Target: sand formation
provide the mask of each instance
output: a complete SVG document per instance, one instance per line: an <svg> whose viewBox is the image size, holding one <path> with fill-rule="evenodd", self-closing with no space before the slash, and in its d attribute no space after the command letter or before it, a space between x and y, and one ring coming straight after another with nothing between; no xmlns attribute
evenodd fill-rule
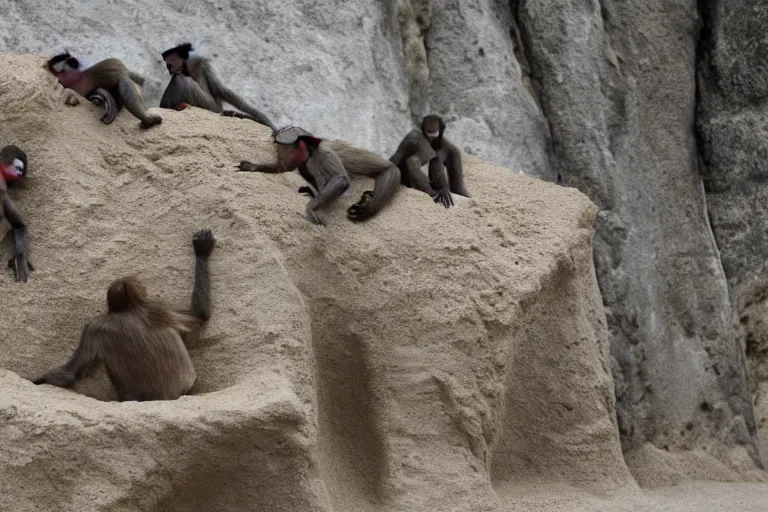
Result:
<svg viewBox="0 0 768 512"><path fill-rule="evenodd" d="M327 228L314 227L303 218L306 198L296 193L301 177L235 174L232 168L242 158L257 161L274 158L269 130L253 122L222 117L197 109L164 113L164 124L143 132L125 111L108 128L100 123L93 104L66 107L41 58L3 54L0 63L15 80L0 79L0 142L22 145L30 156L28 187L13 192L30 226L32 276L26 285L0 278L0 292L7 305L0 328L0 510L215 510L338 511L505 510L533 481L602 493L635 486L619 443L603 308L594 273L591 242L596 209L580 192L518 175L468 157L464 174L475 197L447 211L418 191L401 188L391 205L370 221L356 225L345 220L345 210L370 183L360 180L326 212ZM71 354L83 322L103 310L105 289L114 277L137 273L152 294L183 304L188 298L193 257L188 245L192 232L211 226L219 243L212 259L213 315L200 340L190 350L198 375L195 394L172 402L116 403L103 371L68 390L33 385L22 378L48 368ZM629 457L635 477L659 476L665 484L684 476L759 479L742 448L710 455L700 453L680 455L642 451ZM690 475L691 459L701 472Z"/></svg>

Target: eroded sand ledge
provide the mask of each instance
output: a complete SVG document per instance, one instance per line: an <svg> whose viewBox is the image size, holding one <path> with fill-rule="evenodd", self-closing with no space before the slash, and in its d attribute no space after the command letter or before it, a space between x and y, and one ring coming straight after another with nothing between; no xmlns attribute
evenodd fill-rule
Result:
<svg viewBox="0 0 768 512"><path fill-rule="evenodd" d="M591 240L595 208L580 192L530 179L468 157L465 172L474 199L447 211L420 193L403 188L382 215L363 224L348 223L343 212L370 183L358 180L350 193L326 212L327 228L314 227L302 217L306 198L295 192L302 179L296 174L275 176L232 173L239 159L272 160L269 130L251 122L220 117L197 109L164 113L163 125L141 132L136 119L124 111L110 127L102 126L94 106L66 107L36 57L0 55L0 63L17 81L0 80L0 142L20 144L31 157L27 188L12 192L31 228L31 258L37 269L23 286L2 275L0 293L8 304L0 328L0 510L213 510L336 511L507 510L530 482L546 482L599 493L635 487L619 447L605 327L592 261ZM219 242L212 261L214 313L201 341L190 351L199 374L196 394L173 402L115 403L103 371L77 386L86 396L46 386L37 387L19 377L43 370L71 354L84 321L103 310L105 289L114 277L135 273L145 280L151 293L184 304L191 288L193 260L189 236L200 227L212 227Z"/></svg>

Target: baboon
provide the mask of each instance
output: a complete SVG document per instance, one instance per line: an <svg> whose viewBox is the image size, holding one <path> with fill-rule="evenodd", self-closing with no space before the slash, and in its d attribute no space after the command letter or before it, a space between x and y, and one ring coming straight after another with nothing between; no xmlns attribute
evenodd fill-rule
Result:
<svg viewBox="0 0 768 512"><path fill-rule="evenodd" d="M134 116L140 120L142 128L148 128L159 124L163 121L159 115L148 113L138 88L131 77L143 81L141 77L129 71L119 59L111 58L103 60L88 68L84 68L81 62L69 53L69 51L55 56L47 61L47 66L49 70L58 80L61 85L72 90L96 104L102 107L101 121L106 124L112 123L124 105Z"/></svg>
<svg viewBox="0 0 768 512"><path fill-rule="evenodd" d="M406 186L420 190L430 195L434 200L447 208L453 205L451 192L467 197L471 197L464 183L462 162L460 150L444 138L445 124L440 116L427 114L423 119L419 130L415 129L408 133L389 160L399 167L401 174L401 183ZM421 167L428 163L428 177L421 171ZM448 181L445 175L444 166L448 174Z"/></svg>
<svg viewBox="0 0 768 512"><path fill-rule="evenodd" d="M222 113L222 102L226 102L236 108L246 113L234 116L249 119L271 128L275 128L267 116L249 104L220 81L208 59L197 55L191 43L187 42L163 52L162 56L171 75L171 79L161 99L160 108L182 110L188 106L192 106L218 113ZM238 114L231 111L223 111L224 115Z"/></svg>
<svg viewBox="0 0 768 512"><path fill-rule="evenodd" d="M54 368L31 380L36 384L50 384L61 387L67 387L85 376L97 366L99 362L103 362L120 401L173 400L189 392L196 380L196 373L182 337L209 319L211 310L208 260L216 244L211 230L206 229L195 232L192 242L196 259L194 285L189 310L177 311L163 303L149 299L144 287L136 277L130 276L116 280L110 286L107 293L108 312L91 320L85 327L73 356L66 363Z"/></svg>
<svg viewBox="0 0 768 512"><path fill-rule="evenodd" d="M0 150L0 199L2 206L0 210L0 221L4 218L11 224L14 240L14 254L8 262L8 267L14 271L16 281L23 282L28 282L29 272L34 268L28 260L28 230L26 224L8 194L8 188L22 181L28 173L26 153L15 145L7 145Z"/></svg>
<svg viewBox="0 0 768 512"><path fill-rule="evenodd" d="M237 167L237 171L252 172L275 173L290 172L298 167L300 175L313 187L301 187L298 191L307 193L312 197L306 207L306 216L310 222L320 225L324 224L317 210L339 197L350 185L348 173L375 178L374 190L363 193L359 202L349 207L347 211L348 218L354 221L362 221L373 216L390 201L399 186L400 172L396 166L371 152L354 146L342 140L324 140L316 137L302 128L290 126L273 132L273 139L276 146L277 156L277 164L256 164L243 160Z"/></svg>

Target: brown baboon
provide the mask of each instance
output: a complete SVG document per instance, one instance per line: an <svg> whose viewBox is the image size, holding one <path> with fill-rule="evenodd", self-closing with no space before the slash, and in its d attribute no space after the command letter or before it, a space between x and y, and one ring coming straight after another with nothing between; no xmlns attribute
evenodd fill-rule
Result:
<svg viewBox="0 0 768 512"><path fill-rule="evenodd" d="M438 115L427 115L423 119L419 130L414 129L406 135L390 160L401 170L401 183L406 186L420 190L430 195L433 199L448 208L454 204L450 192L467 197L471 197L464 183L462 162L460 150L444 138L445 123ZM428 177L421 171L421 167L428 163ZM444 166L448 174L448 181L445 175Z"/></svg>
<svg viewBox="0 0 768 512"><path fill-rule="evenodd" d="M249 119L274 129L273 125L266 115L250 105L238 95L223 84L214 71L209 59L196 55L192 43L184 43L176 47L163 51L162 56L171 75L171 79L161 99L160 108L182 110L188 106L198 107L218 113L222 113L222 101L248 114L235 116ZM224 115L232 115L233 111L225 111Z"/></svg>
<svg viewBox="0 0 768 512"><path fill-rule="evenodd" d="M348 218L355 221L361 221L373 216L390 201L399 185L400 172L396 166L371 152L354 146L344 141L338 140L325 141L298 127L287 127L273 133L277 152L277 164L256 164L243 160L236 169L247 172L278 173L292 171L298 167L300 174L313 188L301 187L298 191L308 193L312 198L306 206L306 219L315 224L323 224L317 210L339 197L349 186L349 177L347 173L375 178L374 190L364 192L359 202L349 207L347 211Z"/></svg>
<svg viewBox="0 0 768 512"><path fill-rule="evenodd" d="M159 124L163 121L160 116L148 113L140 93L132 78L142 81L141 77L129 72L120 59L112 58L103 60L88 68L84 68L79 60L72 56L69 51L55 56L47 61L47 66L49 70L58 80L61 85L72 90L96 104L102 107L101 121L106 124L110 124L124 105L141 123L141 127L148 128Z"/></svg>
<svg viewBox="0 0 768 512"><path fill-rule="evenodd" d="M193 237L193 245L196 258L195 277L190 309L177 311L160 302L149 300L142 284L133 276L115 280L107 291L108 312L93 319L85 327L73 356L66 363L54 368L31 380L36 384L50 384L66 388L93 370L99 362L103 362L120 401L173 400L189 392L196 379L196 374L182 336L210 318L210 285L208 260L216 243L211 230L200 230Z"/></svg>
<svg viewBox="0 0 768 512"><path fill-rule="evenodd" d="M8 266L14 270L16 281L27 282L30 270L34 268L28 260L28 232L26 224L22 218L20 213L9 196L7 189L23 180L27 174L27 157L24 151L13 145L7 145L0 150L0 221L4 218L11 224L14 241L14 254L9 261Z"/></svg>

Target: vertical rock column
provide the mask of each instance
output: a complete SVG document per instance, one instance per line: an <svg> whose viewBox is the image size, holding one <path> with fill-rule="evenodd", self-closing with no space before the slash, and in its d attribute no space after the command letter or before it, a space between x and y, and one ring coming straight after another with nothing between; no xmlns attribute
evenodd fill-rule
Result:
<svg viewBox="0 0 768 512"><path fill-rule="evenodd" d="M617 390L619 424L625 451L637 449L679 451L693 455L690 450L706 450L720 460L738 466L749 466L758 460L753 414L747 387L743 352L732 327L732 312L725 275L709 223L702 180L699 173L694 128L696 97L695 69L700 24L696 4L693 0L636 2L608 0L576 3L562 0L514 2L534 76L540 78L543 109L552 131L553 159L563 183L580 188L600 206L595 244L595 259L601 290L607 307ZM635 468L635 476L643 479L641 468Z"/></svg>

